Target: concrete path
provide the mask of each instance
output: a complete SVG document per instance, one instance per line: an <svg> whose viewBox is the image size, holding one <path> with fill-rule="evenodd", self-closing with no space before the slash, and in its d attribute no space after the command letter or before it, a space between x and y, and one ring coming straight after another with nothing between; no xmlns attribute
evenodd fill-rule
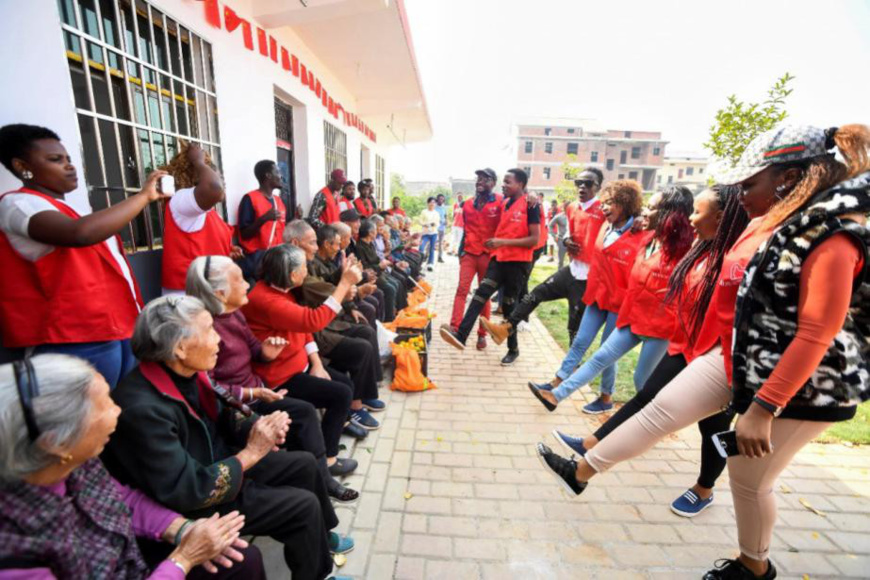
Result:
<svg viewBox="0 0 870 580"><path fill-rule="evenodd" d="M698 578L716 559L736 554L736 530L726 472L717 488L716 503L693 521L672 515L668 504L697 477L700 438L693 427L673 436L643 456L599 477L579 499L566 496L533 455L533 443L542 440L557 448L549 432L556 427L587 435L602 420L581 414L580 408L593 395L584 389L550 415L528 393L526 381L547 379L561 361L562 351L535 317L529 330L520 334L521 358L510 368L498 364L505 348L492 345L483 353L471 348L461 353L432 336L430 376L439 389L414 395L381 390L389 410L379 415L384 427L350 450L361 466L347 482L362 493L358 505L339 508L340 531L352 533L357 546L337 574L374 580L469 579ZM870 449L837 445L810 445L799 455L778 484L779 519L772 550L781 578L870 578ZM435 327L448 321L459 270L453 258L428 277L434 282ZM269 560L270 578L289 578L276 546L258 539Z"/></svg>

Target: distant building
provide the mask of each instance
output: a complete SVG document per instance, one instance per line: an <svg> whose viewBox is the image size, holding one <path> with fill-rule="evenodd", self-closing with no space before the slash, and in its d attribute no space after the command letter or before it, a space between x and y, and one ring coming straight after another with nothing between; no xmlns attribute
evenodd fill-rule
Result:
<svg viewBox="0 0 870 580"><path fill-rule="evenodd" d="M462 179L450 178L450 186L451 190L454 195L460 193L467 197L475 195L476 179Z"/></svg>
<svg viewBox="0 0 870 580"><path fill-rule="evenodd" d="M698 192L706 186L708 177L707 170L708 158L697 155L673 155L665 158L661 169L656 179L656 189L660 189L673 184L686 186L694 192Z"/></svg>
<svg viewBox="0 0 870 580"><path fill-rule="evenodd" d="M516 123L517 165L525 169L530 176L529 189L540 191L552 191L563 179L562 166L572 155L576 156L575 167L596 167L604 173L605 180L624 179L634 179L641 183L645 190L652 190L656 185L657 172L662 166L667 141L663 140L660 132L604 129L597 121L586 119L546 119Z"/></svg>
<svg viewBox="0 0 870 580"><path fill-rule="evenodd" d="M450 191L450 184L446 182L432 181L407 181L405 184L407 195L418 197L429 193L436 188L442 187Z"/></svg>

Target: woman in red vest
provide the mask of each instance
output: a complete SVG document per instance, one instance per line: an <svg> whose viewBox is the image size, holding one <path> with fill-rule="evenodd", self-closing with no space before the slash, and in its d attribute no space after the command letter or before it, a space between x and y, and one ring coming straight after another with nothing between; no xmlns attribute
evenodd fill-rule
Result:
<svg viewBox="0 0 870 580"><path fill-rule="evenodd" d="M0 328L5 348L35 348L36 353L52 352L78 356L92 363L112 387L135 365L129 339L142 304L138 286L125 256L119 232L150 203L164 197L156 191L156 181L165 173L157 171L149 175L141 192L106 209L82 216L64 201L64 196L78 188L78 175L66 150L55 133L43 127L18 124L0 128L0 162L23 184L20 189L0 195L0 263L4 269L0 281Z"/></svg>
<svg viewBox="0 0 870 580"><path fill-rule="evenodd" d="M243 196L238 208L237 227L240 245L245 255L243 266L245 279L254 279L263 251L282 243L286 222L286 208L280 196L275 194L276 190L280 191L283 185L283 178L275 162L271 160L262 160L255 164L254 171L259 187Z"/></svg>
<svg viewBox="0 0 870 580"><path fill-rule="evenodd" d="M674 268L690 248L693 238L689 217L693 204L693 196L686 187L673 186L653 196L645 213L647 224L647 241L638 253L631 270L626 292L617 316L616 328L592 357L568 376L565 364L552 384L552 391L530 382L529 387L538 399L552 412L557 404L582 386L588 384L605 368L612 365L638 344L643 344L634 374L635 388L640 391L653 370L665 354L676 325L676 312L672 305L666 305L664 299L667 292L669 279ZM603 389L600 398L584 408L584 412L597 415L602 407L612 407L612 392Z"/></svg>
<svg viewBox="0 0 870 580"><path fill-rule="evenodd" d="M554 386L567 379L580 364L586 352L603 326L601 342L604 343L616 327L617 318L629 283L631 270L638 252L653 236L653 232L635 231L634 220L640 215L643 203L641 186L634 180L618 180L609 183L603 188L600 196L601 210L608 224L600 230L594 250L590 256L590 270L583 300L586 306L577 334L552 384ZM616 365L612 364L604 368L602 374L602 393L612 393L615 387ZM546 401L548 405L555 407L555 402Z"/></svg>
<svg viewBox="0 0 870 580"><path fill-rule="evenodd" d="M362 179L359 183L357 188L359 192L359 197L354 202L354 207L361 216L367 218L379 211L375 200L372 196L373 188L373 183L371 179Z"/></svg>
<svg viewBox="0 0 870 580"><path fill-rule="evenodd" d="M164 217L164 245L162 257L162 282L163 294L184 294L186 277L190 263L196 258L205 255L225 255L236 259L242 257L242 249L232 244L233 230L216 211L216 206L225 199L223 183L206 152L195 142L186 146L182 143L179 153L172 159L166 169L175 179L176 191L165 206Z"/></svg>

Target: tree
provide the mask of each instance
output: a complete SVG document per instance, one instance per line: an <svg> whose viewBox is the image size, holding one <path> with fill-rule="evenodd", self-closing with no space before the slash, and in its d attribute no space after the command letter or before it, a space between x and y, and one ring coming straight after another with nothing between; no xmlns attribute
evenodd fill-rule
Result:
<svg viewBox="0 0 870 580"><path fill-rule="evenodd" d="M725 161L732 165L736 165L745 148L757 135L773 128L789 115L784 107L785 100L793 91L788 85L795 77L787 72L768 90L768 99L760 103L748 103L738 100L733 94L728 97L728 105L716 113L715 122L710 128L710 139L704 145L717 158Z"/></svg>
<svg viewBox="0 0 870 580"><path fill-rule="evenodd" d="M574 183L575 178L586 169L584 167L577 165L577 156L569 153L559 170L563 178L554 188L555 194L560 203L567 201L575 201L577 197L577 192Z"/></svg>

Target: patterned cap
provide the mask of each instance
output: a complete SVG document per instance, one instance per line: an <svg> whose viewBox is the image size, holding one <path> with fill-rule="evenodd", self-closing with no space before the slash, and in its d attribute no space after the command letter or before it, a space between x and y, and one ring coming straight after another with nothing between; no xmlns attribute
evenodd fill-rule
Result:
<svg viewBox="0 0 870 580"><path fill-rule="evenodd" d="M714 173L717 182L726 185L738 184L761 172L769 166L803 160L826 155L832 146L829 136L833 131L806 125L783 125L758 135L745 149L737 165L733 167L724 167Z"/></svg>

